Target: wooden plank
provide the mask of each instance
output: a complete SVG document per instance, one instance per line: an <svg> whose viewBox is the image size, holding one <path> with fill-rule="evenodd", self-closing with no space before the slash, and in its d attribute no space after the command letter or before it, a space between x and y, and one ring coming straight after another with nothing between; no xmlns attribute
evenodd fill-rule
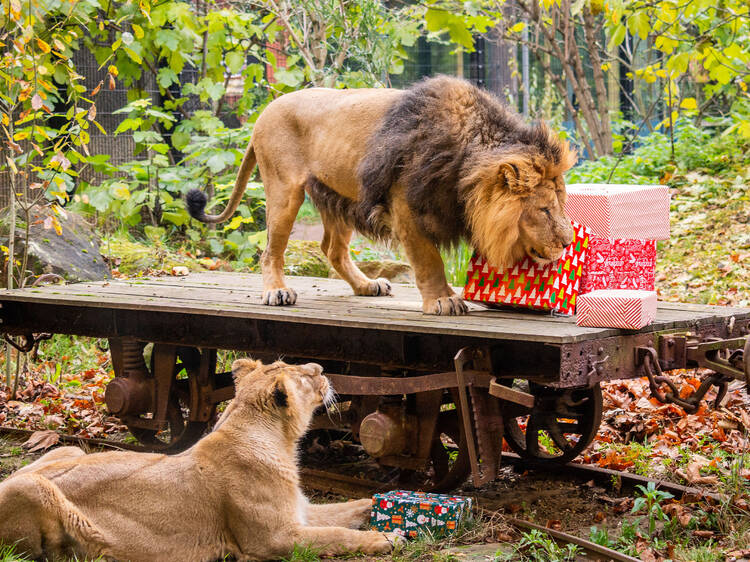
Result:
<svg viewBox="0 0 750 562"><path fill-rule="evenodd" d="M97 282L0 292L0 300L42 301L50 303L101 308L178 312L295 322L454 335L479 336L484 338L562 343L613 336L624 332L614 329L583 328L575 326L574 319L543 314L488 310L482 305L470 304L473 313L464 317L440 317L421 314L421 297L413 286L395 285L396 297L378 298L353 296L348 285L344 281L318 278L289 278L290 285L299 287L299 302L293 307L270 307L260 304L261 280L259 275L215 272L176 277L143 278ZM656 322L643 332L686 326L697 321L722 320L734 315L742 317L750 315L750 310L698 305L681 306L675 303L661 303Z"/></svg>
<svg viewBox="0 0 750 562"><path fill-rule="evenodd" d="M152 287L154 296L171 296L172 288L183 289L189 286L202 291L211 290L211 300L234 302L238 297L252 298L252 288L248 289L246 283L241 290L230 287L237 285L235 277L241 277L259 286L258 276L250 276L227 274L219 275L215 274L195 274L182 278L163 278L128 281L115 281L108 283L86 283L62 287L57 286L40 289L26 289L40 296L51 290L56 294L65 294L71 292L78 294L88 289L93 297L104 292L143 294L138 288ZM413 289L406 295L397 297L372 299L352 296L349 289L342 281L323 279L315 279L311 286L318 284L327 284L326 290L320 292L307 289L300 291L299 304L311 304L337 308L348 307L373 309L395 311L420 312L420 299L417 291ZM736 309L725 310L721 307L712 307L704 305L695 305L682 309L671 303L667 306L660 304L657 323L669 321L685 321L718 317L727 317L738 313L747 314L748 310ZM564 323L575 323L572 318L525 312L513 312L502 310L489 310L480 304L468 303L473 313L468 317L461 320L467 323L485 323L490 318L493 322L499 317L524 321L547 322L557 325ZM200 280L209 276L214 277L216 283L212 282L210 286L204 287ZM215 284L224 279L235 281L230 286L223 286ZM339 294L334 294L330 289L336 289ZM437 317L426 317L441 322ZM397 285L397 291L403 288Z"/></svg>
<svg viewBox="0 0 750 562"><path fill-rule="evenodd" d="M394 302L390 299L361 297L341 298L331 301L336 306L320 308L316 303L303 303L293 308L314 309L317 314L346 312L353 320L360 318L365 320L378 318L391 322L405 322L411 325L417 319L422 325L431 324L445 328L454 323L458 331L473 329L482 331L505 332L534 334L540 331L548 336L559 336L580 335L595 332L601 334L603 329L587 329L576 327L571 318L545 316L534 314L525 315L517 313L510 315L497 312L485 312L482 317L469 316L458 318L430 316L421 314L419 302ZM271 309L259 303L242 302L233 291L205 290L170 286L168 291L152 286L130 286L117 282L101 289L96 298L111 297L124 305L120 308L143 309L143 303L148 302L148 308L176 306L178 300L190 308L210 306L229 311L246 312L267 312L284 315L289 308ZM76 298L96 296L94 292L74 293L68 289L67 294ZM657 320L657 327L668 327L666 318ZM546 325L532 325L543 320L550 323ZM88 286L89 292L97 288ZM79 284L70 289L80 288ZM63 303L56 299L51 302Z"/></svg>
<svg viewBox="0 0 750 562"><path fill-rule="evenodd" d="M402 331L513 340L537 341L547 343L562 343L574 341L584 333L598 334L602 330L561 326L552 334L535 329L532 324L519 321L509 321L489 329L485 324L477 326L464 325L457 317L447 317L440 323L435 322L433 317L419 314L418 319L398 318L385 314L380 319L374 313L367 317L354 318L347 310L332 312L311 308L291 307L245 306L219 302L173 299L160 299L156 297L142 297L136 302L125 302L116 295L101 295L93 302L90 294L70 294L62 298L38 299L51 304L75 305L91 308L141 310L152 312L172 312L201 315L226 316L283 321L316 325L348 326L389 331Z"/></svg>

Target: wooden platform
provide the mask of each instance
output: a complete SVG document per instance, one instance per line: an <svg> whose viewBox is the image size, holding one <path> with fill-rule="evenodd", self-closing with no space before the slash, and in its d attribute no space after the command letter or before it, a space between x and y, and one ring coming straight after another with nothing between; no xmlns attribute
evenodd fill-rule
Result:
<svg viewBox="0 0 750 562"><path fill-rule="evenodd" d="M750 309L660 303L656 322L641 331L577 327L573 318L526 311L501 311L470 303L470 315L459 317L423 315L420 295L414 286L395 285L392 297L355 297L346 282L319 278L288 277L288 282L298 293L297 305L281 307L261 305L261 276L219 272L193 273L181 278L170 276L0 291L0 332L22 335L44 333L59 333L100 338L128 338L167 345L245 351L260 359L316 360L330 372L372 376L381 372L437 373L454 370L454 355L464 347L488 350L494 372L503 377L524 378L565 386L585 386L599 380L644 376L634 353L635 347L657 345L657 332L688 331L702 338L739 336L750 329Z"/></svg>
<svg viewBox="0 0 750 562"><path fill-rule="evenodd" d="M395 284L393 297L356 297L344 281L319 278L288 277L288 282L298 293L298 300L295 306L273 307L260 304L261 280L259 275L213 272L209 273L192 273L183 277L168 276L50 286L0 292L0 305L7 307L12 303L31 303L72 307L71 312L82 309L129 310L152 313L164 312L216 317L228 317L283 322L417 333L477 337L489 339L532 341L557 344L604 338L633 331L577 327L573 318L533 312L501 311L470 303L470 314L462 317L441 317L422 314L420 294L414 286ZM688 329L697 322L728 321L729 317L741 318L750 317L750 309L660 302L656 322L640 332L650 332L677 329Z"/></svg>

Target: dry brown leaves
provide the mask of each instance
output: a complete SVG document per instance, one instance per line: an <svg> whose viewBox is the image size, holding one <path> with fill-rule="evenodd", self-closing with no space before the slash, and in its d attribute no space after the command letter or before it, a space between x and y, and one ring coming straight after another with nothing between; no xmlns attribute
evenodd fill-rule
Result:
<svg viewBox="0 0 750 562"><path fill-rule="evenodd" d="M58 433L53 430L48 430L44 431L35 431L23 445L24 448L31 452L43 451L57 444L60 438Z"/></svg>
<svg viewBox="0 0 750 562"><path fill-rule="evenodd" d="M717 474L728 474L728 467L716 455L717 448L735 456L750 451L750 444L746 436L750 430L750 401L742 383L732 383L726 396L717 410L712 407L717 393L710 391L695 414L688 414L678 405L660 403L651 396L648 381L644 378L609 382L602 385L604 400L604 419L595 441L582 457L583 462L617 470L632 470L635 464L644 462L625 445L635 443L648 443L648 471L652 474L666 473L666 467L680 458L684 464L684 451L689 450L688 463L674 472L690 485L716 486L720 480ZM680 389L681 398L689 397L700 385L704 371L680 370L669 373ZM739 474L750 480L750 469L743 469Z"/></svg>
<svg viewBox="0 0 750 562"><path fill-rule="evenodd" d="M45 380L49 373L56 373L57 364L52 361L44 361L32 366L31 371L23 375L15 400L9 400L10 392L6 387L0 387L0 425L16 428L40 431L52 430L85 438L103 437L127 431L118 419L109 415L104 404L104 389L113 376L107 352L97 351L98 367L75 373L60 373L54 384Z"/></svg>

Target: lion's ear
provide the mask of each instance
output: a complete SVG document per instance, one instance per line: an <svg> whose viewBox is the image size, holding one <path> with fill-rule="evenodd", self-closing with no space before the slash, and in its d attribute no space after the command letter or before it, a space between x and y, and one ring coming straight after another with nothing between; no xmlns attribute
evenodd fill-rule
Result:
<svg viewBox="0 0 750 562"><path fill-rule="evenodd" d="M536 170L531 162L525 158L520 157L506 159L500 162L498 169L498 176L501 183L510 191L515 194L521 195L529 193L541 180L541 175Z"/></svg>

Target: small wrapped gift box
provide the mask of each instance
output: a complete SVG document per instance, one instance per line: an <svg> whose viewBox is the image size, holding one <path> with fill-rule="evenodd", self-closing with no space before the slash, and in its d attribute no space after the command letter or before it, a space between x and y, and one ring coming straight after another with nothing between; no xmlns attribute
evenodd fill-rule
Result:
<svg viewBox="0 0 750 562"><path fill-rule="evenodd" d="M627 290L597 290L578 297L576 324L580 326L610 328L640 329L652 322L656 314L657 306L657 296L655 291Z"/></svg>
<svg viewBox="0 0 750 562"><path fill-rule="evenodd" d="M468 300L530 308L540 310L552 310L565 314L573 314L588 250L590 230L580 224L573 222L574 240L565 250L557 262L542 266L527 257L513 267L499 272L477 253L473 256L467 269L467 282L464 288L464 298Z"/></svg>
<svg viewBox="0 0 750 562"><path fill-rule="evenodd" d="M669 214L670 194L667 186L588 184L571 184L566 187L567 197L565 212L569 218L590 228L595 235L614 239L621 238L651 240L668 239L670 231Z"/></svg>
<svg viewBox="0 0 750 562"><path fill-rule="evenodd" d="M590 239L589 244L588 257L583 271L580 288L580 295L596 290L613 289L625 289L653 291L655 279L656 245L655 240L619 239L610 239L594 235Z"/></svg>
<svg viewBox="0 0 750 562"><path fill-rule="evenodd" d="M427 532L437 537L455 531L461 522L471 518L472 498L439 494L398 490L385 493L375 494L372 499L371 521L370 523L372 530L396 533L403 537L412 538L421 533Z"/></svg>

